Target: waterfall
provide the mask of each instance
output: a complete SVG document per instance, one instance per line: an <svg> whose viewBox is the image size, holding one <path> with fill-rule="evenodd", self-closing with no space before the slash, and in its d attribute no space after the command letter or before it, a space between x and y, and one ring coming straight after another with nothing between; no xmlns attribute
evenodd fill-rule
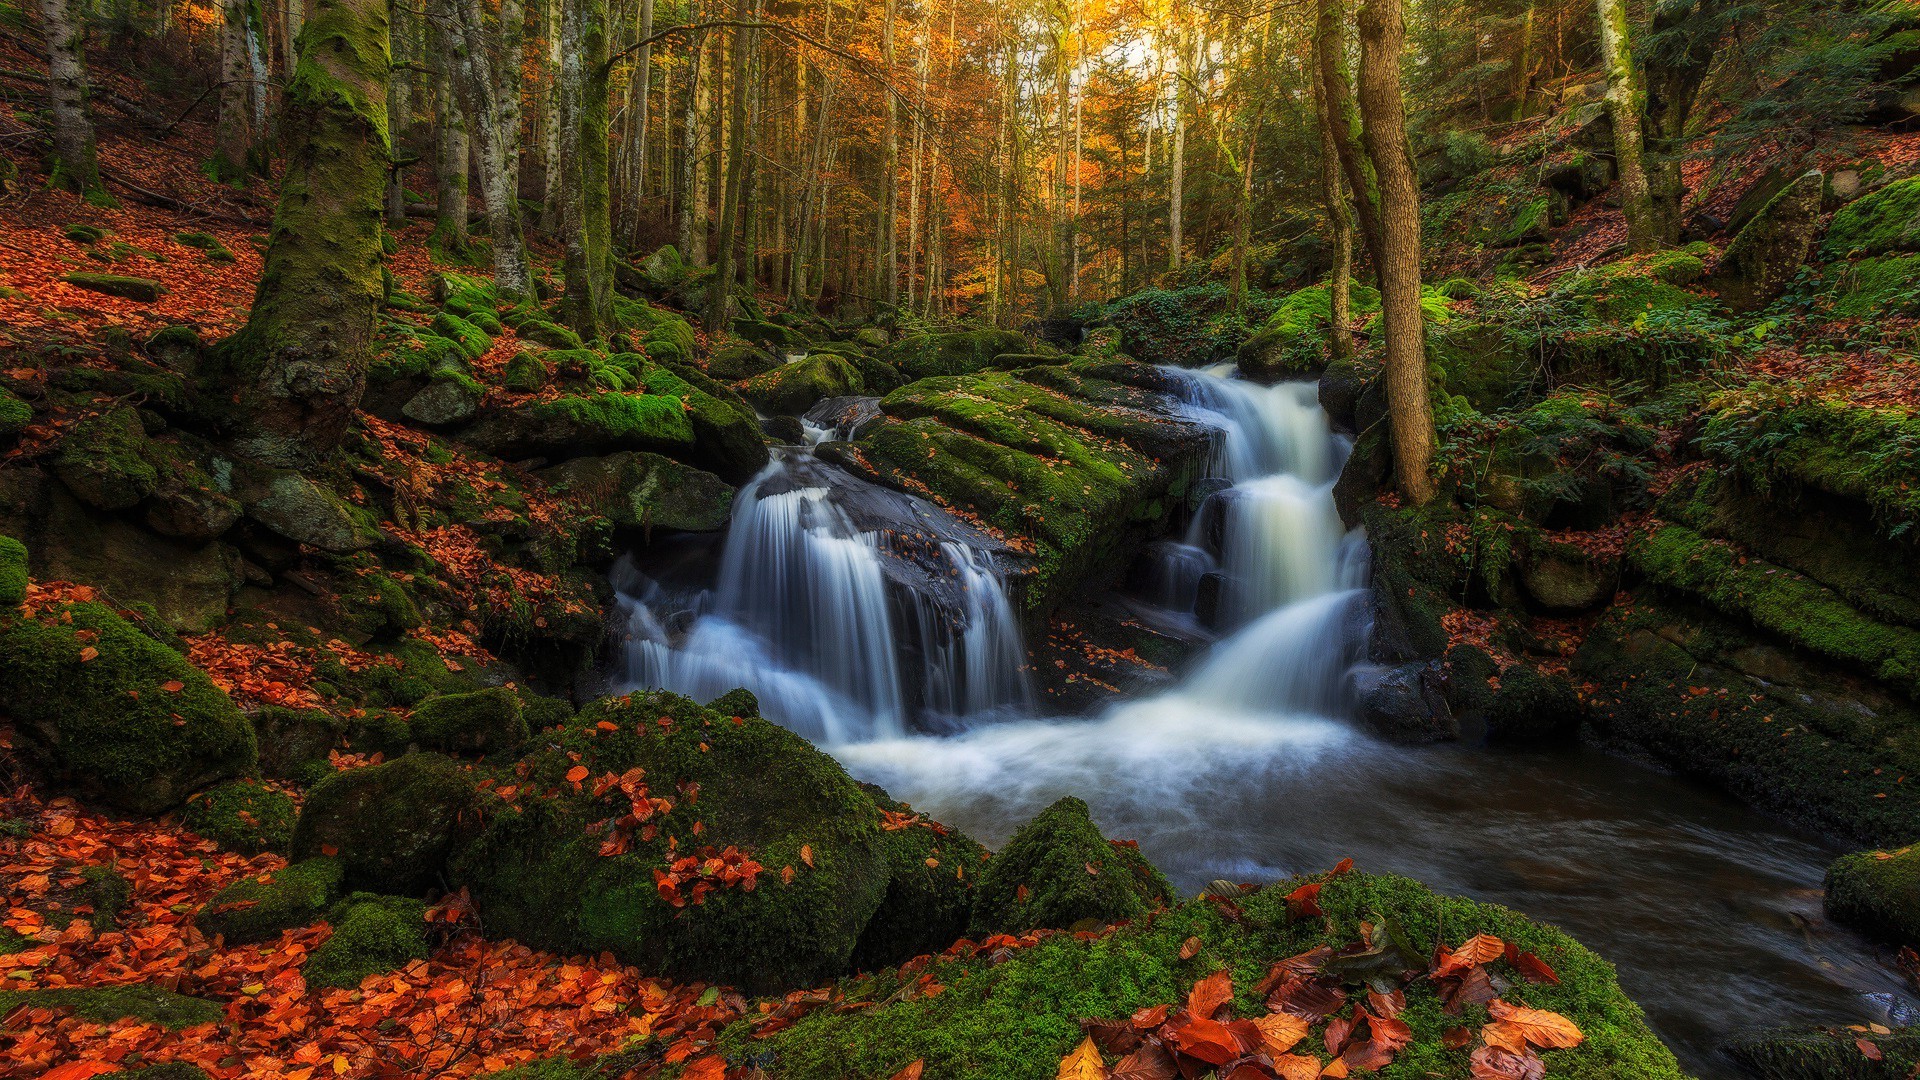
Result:
<svg viewBox="0 0 1920 1080"><path fill-rule="evenodd" d="M686 603L636 571L627 571L618 591L627 630L624 682L628 688L662 688L706 700L743 685L758 697L764 714L818 742L833 746L902 736L922 716L945 726L1033 705L1020 627L992 557L962 526L915 499L876 488L796 450L783 453L738 493L713 589ZM686 628L677 633L663 615L676 601Z"/></svg>

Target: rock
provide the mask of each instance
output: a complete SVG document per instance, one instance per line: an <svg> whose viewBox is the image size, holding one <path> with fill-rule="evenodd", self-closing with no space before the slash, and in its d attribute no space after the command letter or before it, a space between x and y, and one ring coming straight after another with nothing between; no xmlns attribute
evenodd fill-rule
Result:
<svg viewBox="0 0 1920 1080"><path fill-rule="evenodd" d="M1855 256L1920 251L1920 177L1913 177L1888 184L1847 204L1834 213L1820 248L1822 258L1830 260Z"/></svg>
<svg viewBox="0 0 1920 1080"><path fill-rule="evenodd" d="M79 288L98 293L145 303L155 302L169 291L159 282L149 278L82 272L73 272L63 276L62 280Z"/></svg>
<svg viewBox="0 0 1920 1080"><path fill-rule="evenodd" d="M977 875L987 853L985 848L959 831L914 814L909 806L892 800L883 789L861 784L881 810L896 815L895 822L911 819L914 824L883 830L882 845L889 883L884 898L862 932L849 964L856 970L876 971L917 956L943 951L968 932ZM720 699L709 707L727 714Z"/></svg>
<svg viewBox="0 0 1920 1080"><path fill-rule="evenodd" d="M890 341L888 334L880 328L871 326L863 326L854 331L851 338L853 343L867 349L884 349Z"/></svg>
<svg viewBox="0 0 1920 1080"><path fill-rule="evenodd" d="M977 888L971 927L976 934L1021 933L1035 928L1092 929L1123 921L1137 920L1171 903L1176 895L1168 880L1128 842L1106 840L1092 821L1085 801L1065 796L1021 827L984 867Z"/></svg>
<svg viewBox="0 0 1920 1080"><path fill-rule="evenodd" d="M492 347L492 336L469 320L449 311L444 311L434 316L429 327L432 333L454 342L465 359L469 361L476 360Z"/></svg>
<svg viewBox="0 0 1920 1080"><path fill-rule="evenodd" d="M291 841L291 854L296 860L337 852L347 887L412 896L439 882L448 859L458 845L478 829L481 800L473 778L453 759L434 753L414 752L382 764L337 773L310 790Z"/></svg>
<svg viewBox="0 0 1920 1080"><path fill-rule="evenodd" d="M1619 585L1619 563L1617 558L1597 557L1569 544L1536 542L1528 544L1517 565L1520 584L1532 601L1550 613L1569 614L1592 610L1610 600Z"/></svg>
<svg viewBox="0 0 1920 1080"><path fill-rule="evenodd" d="M1337 430L1351 434L1358 433L1359 427L1356 421L1356 407L1366 387L1366 381L1352 361L1336 361L1329 363L1322 373L1318 385L1318 399L1332 426Z"/></svg>
<svg viewBox="0 0 1920 1080"><path fill-rule="evenodd" d="M583 346L582 340L577 333L570 329L545 319L532 319L518 323L515 327L516 336L523 340L556 349L577 349Z"/></svg>
<svg viewBox="0 0 1920 1080"><path fill-rule="evenodd" d="M741 317L732 320L732 330L735 335L747 341L764 346L778 353L806 350L808 343L805 335L790 327L750 318Z"/></svg>
<svg viewBox="0 0 1920 1080"><path fill-rule="evenodd" d="M310 954L301 971L310 988L354 988L370 976L399 969L414 960L425 960L430 952L426 936L425 903L417 899L356 893L336 905L326 916L333 929L332 935Z"/></svg>
<svg viewBox="0 0 1920 1080"><path fill-rule="evenodd" d="M368 549L378 538L372 528L362 522L337 495L302 475L291 472L279 472L266 483L263 491L246 504L246 515L285 539L335 554L343 554Z"/></svg>
<svg viewBox="0 0 1920 1080"><path fill-rule="evenodd" d="M679 399L655 394L605 393L520 403L491 411L461 435L463 440L483 451L509 459L543 457L560 462L578 456L608 453L623 450L642 450L686 454L694 445L693 424Z"/></svg>
<svg viewBox="0 0 1920 1080"><path fill-rule="evenodd" d="M468 693L439 695L422 701L414 707L411 723L412 736L421 747L450 753L496 754L517 749L527 741L530 733L522 712L522 703L518 694L503 688L489 688Z"/></svg>
<svg viewBox="0 0 1920 1080"><path fill-rule="evenodd" d="M791 446L803 444L808 440L802 418L794 416L772 416L764 419L759 423L763 433L778 444Z"/></svg>
<svg viewBox="0 0 1920 1080"><path fill-rule="evenodd" d="M691 362L674 362L648 366L641 376L645 387L651 393L667 395L679 399L693 429L694 447L683 457L688 463L715 473L728 482L738 484L750 479L766 466L769 456L753 407L737 393L698 370Z"/></svg>
<svg viewBox="0 0 1920 1080"><path fill-rule="evenodd" d="M223 692L182 656L135 627L102 603L71 603L44 608L31 617L0 615L0 698L18 728L28 757L49 773L97 798L134 813L157 814L180 804L191 792L218 781L252 773L258 760L252 727Z"/></svg>
<svg viewBox="0 0 1920 1080"><path fill-rule="evenodd" d="M1372 619L1371 658L1378 663L1395 664L1438 657L1446 652L1450 638L1441 621L1462 586L1460 561L1446 549L1447 520L1439 509L1395 510L1374 501L1361 506L1360 517L1370 546Z"/></svg>
<svg viewBox="0 0 1920 1080"><path fill-rule="evenodd" d="M28 549L15 538L0 535L0 609L11 609L23 604L29 579L28 562Z"/></svg>
<svg viewBox="0 0 1920 1080"><path fill-rule="evenodd" d="M253 780L235 780L189 796L181 816L182 824L191 831L218 844L222 849L249 856L272 850L285 850L298 812L293 800L282 792Z"/></svg>
<svg viewBox="0 0 1920 1080"><path fill-rule="evenodd" d="M1499 672L1499 687L1491 693L1485 712L1485 722L1489 738L1521 740L1567 739L1576 738L1585 715L1584 707L1570 680L1559 676L1545 676L1523 663L1510 665Z"/></svg>
<svg viewBox="0 0 1920 1080"><path fill-rule="evenodd" d="M551 377L551 372L547 364L537 355L531 351L523 350L510 359L503 370L501 384L503 388L516 393L534 393L544 388Z"/></svg>
<svg viewBox="0 0 1920 1080"><path fill-rule="evenodd" d="M0 1009L12 1016L23 1009L67 1011L87 1022L118 1027L158 1026L173 1031L220 1022L226 1014L220 1002L184 995L155 986L134 984L105 987L65 987L41 989L0 990ZM195 1080L187 1074L155 1075L150 1080ZM117 1072L114 1077L131 1075Z"/></svg>
<svg viewBox="0 0 1920 1080"><path fill-rule="evenodd" d="M241 517L243 509L239 501L220 488L211 476L196 467L191 469L172 469L161 473L154 491L147 501L145 520L148 526L163 535L197 543L205 543L224 535Z"/></svg>
<svg viewBox="0 0 1920 1080"><path fill-rule="evenodd" d="M293 863L280 870L237 881L216 893L194 916L194 925L207 937L223 936L227 945L242 945L271 940L285 930L306 926L318 920L340 894L344 870L336 859L319 857Z"/></svg>
<svg viewBox="0 0 1920 1080"><path fill-rule="evenodd" d="M99 509L113 511L129 509L154 492L160 477L150 459L149 441L136 409L122 405L79 422L61 442L59 454L53 460L52 469L78 500Z"/></svg>
<svg viewBox="0 0 1920 1080"><path fill-rule="evenodd" d="M797 361L787 363L751 379L740 387L741 394L762 412L772 415L800 415L821 400L865 393L865 382L854 365L844 358L827 354L814 354Z"/></svg>
<svg viewBox="0 0 1920 1080"><path fill-rule="evenodd" d="M8 438L19 434L32 423L33 410L27 403L4 388L0 388L0 438Z"/></svg>
<svg viewBox="0 0 1920 1080"><path fill-rule="evenodd" d="M329 752L337 747L345 730L345 721L324 710L265 707L251 715L251 720L255 731L261 775L276 779L306 779L316 775L323 777L332 773L327 764Z"/></svg>
<svg viewBox="0 0 1920 1080"><path fill-rule="evenodd" d="M1920 948L1920 851L1908 846L1891 852L1874 851L1845 855L1830 865L1825 878L1824 907L1830 918L1894 944Z"/></svg>
<svg viewBox="0 0 1920 1080"><path fill-rule="evenodd" d="M1456 739L1461 733L1446 700L1443 678L1436 663L1414 661L1395 666L1363 665L1349 672L1353 695L1358 700L1358 719L1362 726L1387 741L1404 744L1417 744Z"/></svg>
<svg viewBox="0 0 1920 1080"><path fill-rule="evenodd" d="M602 951L671 978L735 985L754 995L819 984L844 972L861 932L882 902L889 881L878 810L838 764L794 733L758 717L721 715L673 694L637 694L594 702L563 727L543 734L541 747L519 764L527 787L556 794L500 809L452 865L452 882L470 889L490 933L569 953ZM760 866L753 884L698 874L699 858L659 878L681 854L718 856L731 849ZM649 826L611 834L605 822L631 805ZM592 795L596 781L611 774L645 786ZM577 763L589 778L577 786L566 778Z"/></svg>
<svg viewBox="0 0 1920 1080"><path fill-rule="evenodd" d="M465 423L476 415L484 389L470 377L451 375L436 378L402 405L401 413L407 418L430 427L450 427Z"/></svg>
<svg viewBox="0 0 1920 1080"><path fill-rule="evenodd" d="M1756 1080L1890 1080L1911 1075L1920 1065L1920 1033L1900 1029L1883 1036L1842 1028L1783 1028L1737 1035L1723 1046L1726 1054ZM1866 1058L1858 1042L1863 1039L1872 1043L1878 1052L1877 1060Z"/></svg>
<svg viewBox="0 0 1920 1080"><path fill-rule="evenodd" d="M784 360L767 350L746 342L736 342L719 349L707 360L707 372L715 378L728 382L738 382L762 374L779 366Z"/></svg>
<svg viewBox="0 0 1920 1080"><path fill-rule="evenodd" d="M1734 237L1707 283L1729 307L1737 311L1755 311L1778 297L1796 276L1814 250L1822 219L1825 178L1819 171L1808 171L1783 189Z"/></svg>
<svg viewBox="0 0 1920 1080"><path fill-rule="evenodd" d="M1005 353L1030 353L1031 345L1023 335L1010 331L986 329L950 333L914 335L888 345L878 356L882 361L897 369L909 380L945 375L971 374L987 369L993 357Z"/></svg>
<svg viewBox="0 0 1920 1080"><path fill-rule="evenodd" d="M729 519L735 489L715 476L656 454L628 452L595 458L578 458L538 473L554 490L582 501L593 511L621 527L706 532L722 530Z"/></svg>

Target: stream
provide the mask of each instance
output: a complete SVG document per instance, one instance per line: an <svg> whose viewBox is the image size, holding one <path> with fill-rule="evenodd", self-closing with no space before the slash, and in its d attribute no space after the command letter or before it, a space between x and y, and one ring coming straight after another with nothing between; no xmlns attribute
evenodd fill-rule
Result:
<svg viewBox="0 0 1920 1080"><path fill-rule="evenodd" d="M1154 544L1156 617L1194 627L1204 592L1220 637L1170 689L1124 701L1091 718L1037 716L1017 620L999 574L1007 553L994 539L919 500L863 482L795 446L740 492L723 543L689 539L615 571L629 638L622 678L627 687L664 687L706 701L739 685L754 691L765 714L816 741L854 774L994 847L1050 802L1068 793L1086 799L1107 835L1130 838L1189 895L1214 879L1261 882L1327 869L1343 858L1558 924L1618 967L1622 984L1688 1070L1705 1079L1740 1075L1716 1048L1730 1036L1779 1024L1905 1022L1919 1006L1869 943L1821 916L1820 879L1839 849L1704 788L1605 754L1574 748L1392 747L1346 723L1349 677L1366 656L1366 543L1342 528L1330 494L1347 442L1330 432L1310 382L1258 387L1220 370L1170 372L1182 387L1169 412L1218 431L1210 473L1231 485L1206 498L1183 540ZM803 427L813 443L850 434L819 409Z"/></svg>

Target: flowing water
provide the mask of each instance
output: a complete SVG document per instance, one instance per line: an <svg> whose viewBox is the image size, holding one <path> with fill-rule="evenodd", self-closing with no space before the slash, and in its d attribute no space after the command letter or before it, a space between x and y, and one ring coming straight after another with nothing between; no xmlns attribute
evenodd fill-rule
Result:
<svg viewBox="0 0 1920 1080"><path fill-rule="evenodd" d="M767 714L825 745L857 775L993 846L1056 797L1085 797L1108 834L1129 837L1187 891L1216 878L1258 882L1328 868L1344 857L1559 924L1619 967L1622 984L1689 1069L1704 1078L1735 1074L1715 1048L1729 1036L1773 1024L1903 1022L1915 1006L1899 979L1862 939L1823 920L1818 887L1833 847L1684 781L1585 750L1386 746L1346 724L1347 674L1366 654L1366 544L1342 529L1330 493L1347 445L1329 431L1311 383L1258 387L1216 371L1178 372L1177 413L1218 430L1210 472L1221 478L1182 540L1154 544L1151 597L1166 619L1225 633L1172 689L1121 703L1090 719L1035 716L1019 633L993 541L916 500L869 486L794 449L741 491L718 561L691 559L709 588L625 569L619 585L631 628L626 677L632 686L663 686L706 700L742 684L757 693ZM845 435L840 416L872 417L856 408L808 420L809 442Z"/></svg>

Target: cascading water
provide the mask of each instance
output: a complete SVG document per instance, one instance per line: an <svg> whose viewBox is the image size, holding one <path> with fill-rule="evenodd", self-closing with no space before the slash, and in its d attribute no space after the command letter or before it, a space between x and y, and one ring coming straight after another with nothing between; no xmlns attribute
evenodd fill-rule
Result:
<svg viewBox="0 0 1920 1080"><path fill-rule="evenodd" d="M914 719L923 717L945 726L1001 711L1027 709L1032 701L1019 626L990 554L958 523L906 496L881 491L796 450L786 451L738 493L714 588L679 606L690 625L676 635L662 614L675 598L629 565L618 585L629 634L624 679L629 687L670 689L705 701L742 685L755 693L765 714L816 741L831 746L903 736Z"/></svg>

